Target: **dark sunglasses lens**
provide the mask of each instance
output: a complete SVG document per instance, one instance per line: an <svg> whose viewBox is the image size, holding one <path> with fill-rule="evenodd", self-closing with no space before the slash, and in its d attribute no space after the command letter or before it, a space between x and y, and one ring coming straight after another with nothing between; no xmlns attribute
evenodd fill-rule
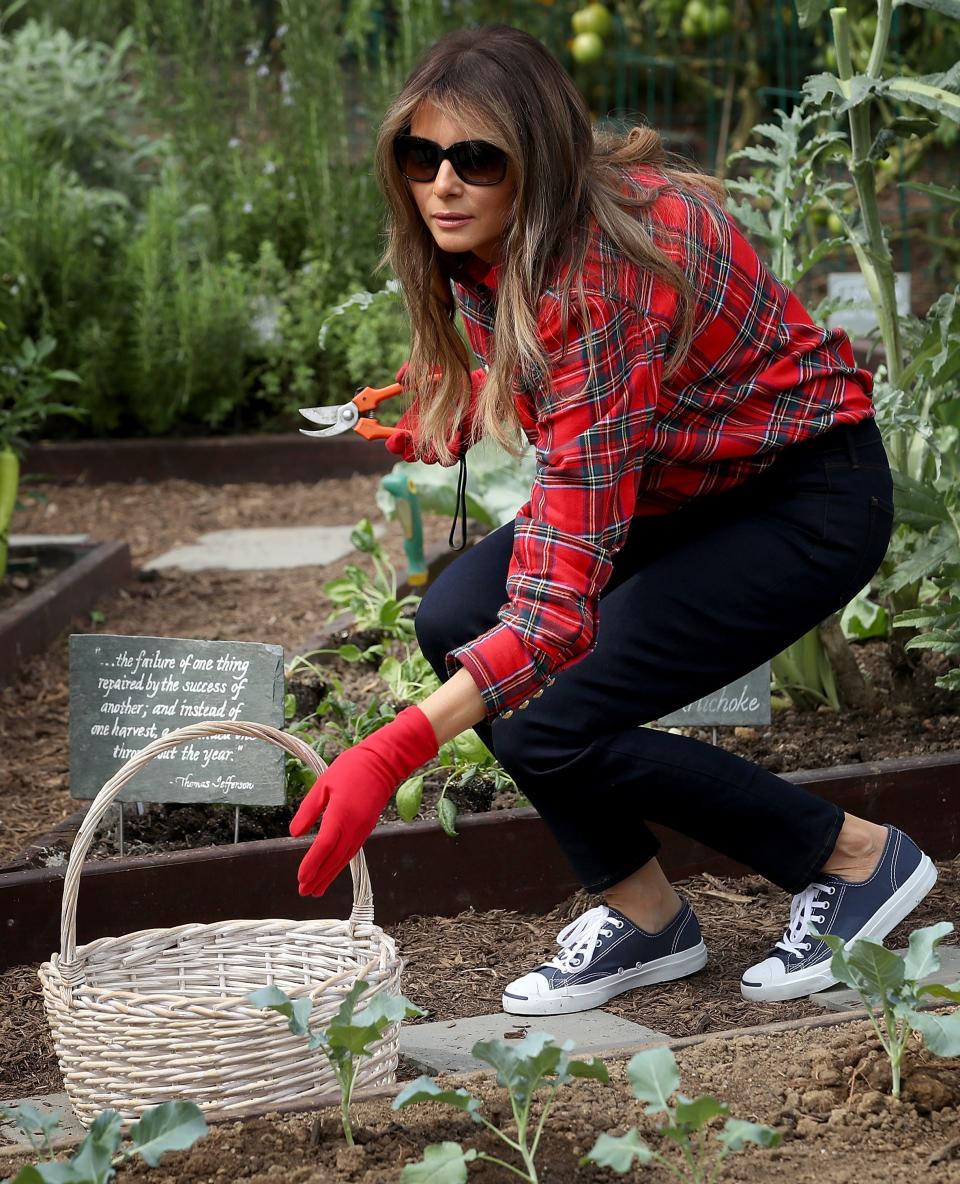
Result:
<svg viewBox="0 0 960 1184"><path fill-rule="evenodd" d="M395 140L395 156L399 170L408 179L416 181L432 181L438 172L439 164L439 154L436 146L430 141L414 137L402 136Z"/></svg>
<svg viewBox="0 0 960 1184"><path fill-rule="evenodd" d="M456 171L464 181L471 184L484 185L496 184L502 181L506 175L507 161L506 155L500 148L482 141L468 141L457 145L450 160Z"/></svg>

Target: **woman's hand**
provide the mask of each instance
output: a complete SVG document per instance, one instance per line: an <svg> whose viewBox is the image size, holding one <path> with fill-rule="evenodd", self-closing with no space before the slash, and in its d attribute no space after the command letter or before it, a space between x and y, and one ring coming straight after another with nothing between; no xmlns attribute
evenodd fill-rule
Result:
<svg viewBox="0 0 960 1184"><path fill-rule="evenodd" d="M391 722L335 759L307 793L290 824L290 834L296 837L303 835L320 819L320 829L311 847L301 862L298 875L300 895L322 895L337 876L356 854L375 826L392 793L415 769L437 755L439 746L432 724L418 707L412 706L405 709Z"/></svg>
<svg viewBox="0 0 960 1184"><path fill-rule="evenodd" d="M450 437L447 443L453 457L448 461L441 460L433 449L428 449L420 456L415 449L415 439L418 423L416 401L402 414L393 433L383 441L386 449L409 464L419 460L429 464L438 463L448 467L456 463L462 452L473 443L472 434L476 401L485 379L486 372L481 368L470 373L471 390L470 401L461 425ZM405 363L396 374L396 381L402 384L410 363Z"/></svg>

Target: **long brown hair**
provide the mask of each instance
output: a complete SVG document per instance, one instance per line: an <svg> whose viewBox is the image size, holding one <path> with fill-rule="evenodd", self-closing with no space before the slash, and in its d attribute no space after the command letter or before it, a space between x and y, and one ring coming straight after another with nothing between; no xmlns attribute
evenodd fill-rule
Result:
<svg viewBox="0 0 960 1184"><path fill-rule="evenodd" d="M677 291L678 313L666 374L673 372L687 353L694 329L695 294L690 279L657 244L648 221L642 216L654 200L655 192L627 194L624 173L643 163L661 170L670 185L691 193L721 195L720 183L668 158L658 132L638 127L625 136L595 134L587 106L565 70L537 39L510 26L488 26L451 33L436 43L418 63L381 123L376 153L377 176L388 205L387 244L383 260L399 279L411 321L411 357L405 385L419 392L420 447L430 447L448 460L447 439L469 401L468 351L456 328L451 280L460 257L446 255L437 246L394 159L392 147L395 136L408 132L414 115L425 102L506 152L516 179L514 206L502 241L493 352L477 409L475 437L488 435L515 452L519 427L512 394L518 379L543 380L547 369L537 331L537 302L564 262L570 264L560 290L564 323L595 223L624 256Z"/></svg>

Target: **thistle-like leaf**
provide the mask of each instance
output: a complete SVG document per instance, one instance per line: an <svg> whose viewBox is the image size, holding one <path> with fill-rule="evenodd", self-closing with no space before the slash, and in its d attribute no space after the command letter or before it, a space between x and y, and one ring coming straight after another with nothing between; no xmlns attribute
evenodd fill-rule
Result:
<svg viewBox="0 0 960 1184"><path fill-rule="evenodd" d="M479 1101L462 1088L450 1089L441 1087L429 1076L423 1075L408 1084L395 1098L392 1104L393 1109L398 1110L410 1105L430 1101L453 1106L471 1116L475 1122L480 1122L479 1112L482 1106Z"/></svg>

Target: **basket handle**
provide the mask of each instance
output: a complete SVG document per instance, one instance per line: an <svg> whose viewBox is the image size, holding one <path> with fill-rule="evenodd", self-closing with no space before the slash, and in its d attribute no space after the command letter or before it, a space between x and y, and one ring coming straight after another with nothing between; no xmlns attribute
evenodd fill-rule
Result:
<svg viewBox="0 0 960 1184"><path fill-rule="evenodd" d="M97 828L118 795L135 774L161 753L188 741L227 734L265 741L277 745L314 770L318 776L325 771L326 765L314 750L297 736L268 725L242 721L210 721L183 727L153 741L134 755L106 782L93 801L79 829L71 851L64 882L61 916L61 966L68 966L75 960L77 899L83 863ZM362 848L350 862L353 890L353 905L350 922L373 923L372 889Z"/></svg>

